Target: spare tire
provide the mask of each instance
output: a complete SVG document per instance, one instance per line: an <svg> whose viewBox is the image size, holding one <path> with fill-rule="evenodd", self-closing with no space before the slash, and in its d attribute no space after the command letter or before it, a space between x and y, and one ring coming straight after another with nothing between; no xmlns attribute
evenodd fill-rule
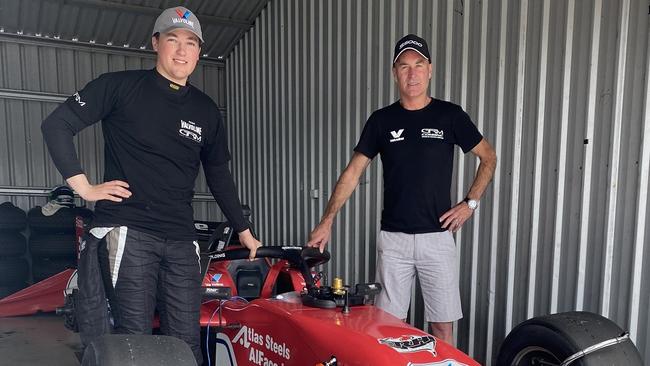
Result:
<svg viewBox="0 0 650 366"><path fill-rule="evenodd" d="M74 258L35 258L32 262L32 272L34 283L39 282L63 271L69 268L74 267L75 263Z"/></svg>
<svg viewBox="0 0 650 366"><path fill-rule="evenodd" d="M76 216L81 216L84 220L85 223L90 222L93 216L93 212L88 209L79 207L77 208L71 208L65 207L61 208L52 215L48 216L43 215L41 206L37 206L31 209L30 209L27 215L30 228L32 231L42 233L75 233L75 220Z"/></svg>
<svg viewBox="0 0 650 366"><path fill-rule="evenodd" d="M26 260L22 258L0 258L0 286L7 287L20 286L24 286L28 278L29 270L28 264Z"/></svg>
<svg viewBox="0 0 650 366"><path fill-rule="evenodd" d="M25 212L21 209L15 206L10 202L5 202L0 205L0 231L21 231L25 229L27 220Z"/></svg>
<svg viewBox="0 0 650 366"><path fill-rule="evenodd" d="M0 258L13 257L18 257L22 256L25 252L26 246L26 241L25 237L21 234L17 232L0 232Z"/></svg>
<svg viewBox="0 0 650 366"><path fill-rule="evenodd" d="M622 337L624 333L622 329L612 321L597 314L586 312L568 312L534 318L526 321L514 328L506 338L500 348L496 365L507 366L519 366L535 364L561 364L571 356L589 347L608 340L619 338L622 342L598 350L575 360L570 366L607 366L611 365L644 366L639 353L635 346L629 338Z"/></svg>
<svg viewBox="0 0 650 366"><path fill-rule="evenodd" d="M26 287L26 284L22 284L20 285L4 286L0 286L0 299L1 299L10 295Z"/></svg>
<svg viewBox="0 0 650 366"><path fill-rule="evenodd" d="M184 341L174 337L158 335L106 335L90 343L84 352L81 366L166 366L197 366L196 361L190 348Z"/></svg>
<svg viewBox="0 0 650 366"><path fill-rule="evenodd" d="M30 238L29 243L30 251L33 258L40 258L44 257L49 258L55 257L74 258L76 255L76 238L75 234L33 234Z"/></svg>

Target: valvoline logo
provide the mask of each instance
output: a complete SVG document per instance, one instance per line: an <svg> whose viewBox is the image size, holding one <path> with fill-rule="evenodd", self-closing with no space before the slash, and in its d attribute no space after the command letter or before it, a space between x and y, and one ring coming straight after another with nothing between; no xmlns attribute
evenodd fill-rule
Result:
<svg viewBox="0 0 650 366"><path fill-rule="evenodd" d="M178 8L177 7L176 12L179 16L180 17L184 19L188 19L191 14L189 10L186 10L184 13L182 9Z"/></svg>
<svg viewBox="0 0 650 366"><path fill-rule="evenodd" d="M214 274L212 277L212 282L219 282L222 276L222 274Z"/></svg>

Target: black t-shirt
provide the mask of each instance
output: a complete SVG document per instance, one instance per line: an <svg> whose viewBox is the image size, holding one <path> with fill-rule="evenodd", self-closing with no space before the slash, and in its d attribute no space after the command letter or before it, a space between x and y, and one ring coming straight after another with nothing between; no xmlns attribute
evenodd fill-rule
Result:
<svg viewBox="0 0 650 366"><path fill-rule="evenodd" d="M398 102L374 112L367 121L358 143L354 150L372 159L379 153L383 164L384 196L381 229L387 231L411 233L443 232L438 218L451 207L450 194L454 155L454 145L459 145L465 153L471 150L482 140L482 136L467 114L458 105L432 98L430 103L422 109L413 111L404 109Z"/></svg>
<svg viewBox="0 0 650 366"><path fill-rule="evenodd" d="M213 167L226 167L230 158L225 131L220 113L215 103L205 94L191 85L180 86L169 81L154 69L108 73L92 81L72 96L45 120L42 129L55 164L65 178L83 173L78 159L65 143L67 134L71 136L86 127L102 120L105 160L104 181L121 180L128 182L132 196L119 203L106 200L98 201L95 207L95 225L125 225L166 238L183 240L195 239L192 202L194 186L201 162L207 173ZM240 230L245 224L242 215L235 212L232 216ZM229 192L232 197L241 211L236 192Z"/></svg>

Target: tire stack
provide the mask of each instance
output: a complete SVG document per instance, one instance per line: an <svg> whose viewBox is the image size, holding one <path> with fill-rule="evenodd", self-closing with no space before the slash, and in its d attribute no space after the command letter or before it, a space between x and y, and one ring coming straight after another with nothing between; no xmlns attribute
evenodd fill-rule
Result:
<svg viewBox="0 0 650 366"><path fill-rule="evenodd" d="M27 216L31 233L29 241L29 247L32 258L32 274L34 283L41 281L70 267L74 267L76 263L76 247L75 220L76 216L82 216L85 222L89 222L93 212L85 208L73 207L65 207L58 209L52 216L45 216L42 212L42 207L37 206L29 210Z"/></svg>
<svg viewBox="0 0 650 366"><path fill-rule="evenodd" d="M26 241L25 237L21 232L26 228L26 216L24 211L9 202L0 204L0 298L7 296L27 286L29 274L29 266L27 261L24 257L26 253Z"/></svg>

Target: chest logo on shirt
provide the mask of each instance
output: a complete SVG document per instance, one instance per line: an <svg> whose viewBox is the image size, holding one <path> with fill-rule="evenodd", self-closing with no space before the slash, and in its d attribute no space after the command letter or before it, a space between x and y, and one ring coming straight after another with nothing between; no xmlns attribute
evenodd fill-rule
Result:
<svg viewBox="0 0 650 366"><path fill-rule="evenodd" d="M180 120L180 125L179 134L184 137L195 141L199 143L202 141L202 127L198 126L194 123L192 121L188 121Z"/></svg>
<svg viewBox="0 0 650 366"><path fill-rule="evenodd" d="M396 131L390 131L391 134L393 138L389 140L391 141L389 142L395 142L404 140L404 137L401 136L404 130L405 129L400 129Z"/></svg>
<svg viewBox="0 0 650 366"><path fill-rule="evenodd" d="M425 128L421 130L421 137L424 138L432 138L444 140L444 131L442 130L430 128Z"/></svg>

